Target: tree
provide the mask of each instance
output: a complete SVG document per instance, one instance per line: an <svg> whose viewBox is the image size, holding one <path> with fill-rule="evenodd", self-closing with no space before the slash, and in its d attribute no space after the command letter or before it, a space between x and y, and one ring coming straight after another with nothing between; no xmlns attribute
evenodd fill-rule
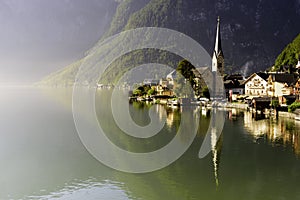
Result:
<svg viewBox="0 0 300 200"><path fill-rule="evenodd" d="M193 94L193 91L190 85L187 81L183 76L179 74L175 79L174 93L175 93L177 97L192 98Z"/></svg>
<svg viewBox="0 0 300 200"><path fill-rule="evenodd" d="M156 91L155 90L151 88L152 89L149 89L147 93L149 97L150 96L156 94Z"/></svg>
<svg viewBox="0 0 300 200"><path fill-rule="evenodd" d="M207 86L202 89L202 94L205 98L210 99L210 96L209 89Z"/></svg>
<svg viewBox="0 0 300 200"><path fill-rule="evenodd" d="M133 91L133 95L136 96L143 96L149 93L147 92L152 88L148 85L142 85L144 86L140 86Z"/></svg>
<svg viewBox="0 0 300 200"><path fill-rule="evenodd" d="M176 67L177 75L177 76L175 80L175 86L174 91L177 96L181 97L192 98L195 91L195 95L199 95L199 85L196 80L196 77L193 71L194 70L196 69L190 62L186 60L181 60L183 61L180 61L177 68Z"/></svg>
<svg viewBox="0 0 300 200"><path fill-rule="evenodd" d="M195 68L190 62L184 59L185 60L180 61L176 70L177 70L177 72L181 74L185 79L189 81L192 87L194 87L196 83L195 81L195 77L196 78L194 73L193 72L193 71Z"/></svg>
<svg viewBox="0 0 300 200"><path fill-rule="evenodd" d="M133 92L133 96L142 96L143 93L142 90L138 89L135 89Z"/></svg>
<svg viewBox="0 0 300 200"><path fill-rule="evenodd" d="M272 108L276 108L280 106L278 105L280 105L278 100L276 99L271 101L271 106Z"/></svg>
<svg viewBox="0 0 300 200"><path fill-rule="evenodd" d="M288 71L291 73L295 71L295 67L298 61L300 52L300 34L289 44L288 44L278 56L276 59L275 64L272 70L275 71L283 71L283 66L289 66Z"/></svg>

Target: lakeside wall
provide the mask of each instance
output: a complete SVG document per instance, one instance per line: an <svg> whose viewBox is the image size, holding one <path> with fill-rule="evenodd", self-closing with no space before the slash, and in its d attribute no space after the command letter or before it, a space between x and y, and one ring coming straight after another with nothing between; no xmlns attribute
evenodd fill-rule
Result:
<svg viewBox="0 0 300 200"><path fill-rule="evenodd" d="M286 112L280 111L279 110L278 114L280 117L284 117L288 118L295 119L295 116L297 116L293 113Z"/></svg>
<svg viewBox="0 0 300 200"><path fill-rule="evenodd" d="M228 108L234 108L247 110L248 105L247 104L235 103L229 103L225 106Z"/></svg>

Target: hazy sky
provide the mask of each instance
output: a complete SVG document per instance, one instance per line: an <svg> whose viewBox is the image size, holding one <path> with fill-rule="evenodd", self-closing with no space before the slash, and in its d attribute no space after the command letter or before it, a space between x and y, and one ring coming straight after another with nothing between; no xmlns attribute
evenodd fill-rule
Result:
<svg viewBox="0 0 300 200"><path fill-rule="evenodd" d="M90 48L99 39L103 32L104 27L108 26L110 22L110 15L113 11L114 0L0 0L0 84L15 82L19 83L24 82L34 82L48 74L62 68L83 56L84 52Z"/></svg>

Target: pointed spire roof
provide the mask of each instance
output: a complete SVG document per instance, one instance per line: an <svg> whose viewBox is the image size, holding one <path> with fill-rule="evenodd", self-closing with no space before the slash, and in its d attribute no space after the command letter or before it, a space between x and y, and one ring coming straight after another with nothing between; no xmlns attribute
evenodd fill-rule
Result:
<svg viewBox="0 0 300 200"><path fill-rule="evenodd" d="M221 42L220 26L220 18L218 15L217 21L216 36L215 42L215 46L213 55L217 57L220 55L223 56L223 54Z"/></svg>

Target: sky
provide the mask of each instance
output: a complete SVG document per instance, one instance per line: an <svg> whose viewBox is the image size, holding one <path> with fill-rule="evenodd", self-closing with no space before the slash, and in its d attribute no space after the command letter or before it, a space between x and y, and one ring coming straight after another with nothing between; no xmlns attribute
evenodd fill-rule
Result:
<svg viewBox="0 0 300 200"><path fill-rule="evenodd" d="M38 81L45 76L62 68L83 57L84 53L96 43L110 23L111 17L116 4L114 0L0 0L0 84L18 84L33 83Z"/></svg>

